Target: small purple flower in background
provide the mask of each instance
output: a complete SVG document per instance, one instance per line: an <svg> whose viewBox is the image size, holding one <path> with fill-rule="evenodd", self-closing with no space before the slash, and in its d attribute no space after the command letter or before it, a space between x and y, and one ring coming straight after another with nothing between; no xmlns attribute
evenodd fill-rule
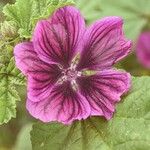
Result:
<svg viewBox="0 0 150 150"><path fill-rule="evenodd" d="M144 67L149 68L150 68L150 32L143 32L139 37L137 44L136 52L137 56L137 57L139 61Z"/></svg>
<svg viewBox="0 0 150 150"><path fill-rule="evenodd" d="M50 19L39 21L34 32L32 41L19 44L15 47L15 59L18 67L28 78L28 88L27 108L31 115L39 119L44 122L57 121L67 124L73 123L71 121L85 119L90 116L103 116L107 119L111 118L115 109L115 104L119 101L121 95L129 90L130 86L130 74L113 69L112 66L127 55L130 52L131 42L125 39L123 33L122 28L123 22L121 18L117 17L108 17L96 22L86 29L84 20L77 9L71 6L67 6L56 11ZM93 72L90 75L89 72Z"/></svg>

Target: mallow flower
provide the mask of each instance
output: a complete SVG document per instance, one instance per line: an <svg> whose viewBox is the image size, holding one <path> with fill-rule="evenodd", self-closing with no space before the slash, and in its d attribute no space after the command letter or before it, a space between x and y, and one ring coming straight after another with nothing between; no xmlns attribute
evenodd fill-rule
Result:
<svg viewBox="0 0 150 150"><path fill-rule="evenodd" d="M139 61L144 67L149 68L150 68L150 32L147 31L147 32L140 33L142 34L140 35L138 40L137 45L136 51L137 57Z"/></svg>
<svg viewBox="0 0 150 150"><path fill-rule="evenodd" d="M57 121L65 124L69 124L76 120L85 119L90 116L103 116L107 119L111 119L114 111L115 111L115 104L121 99L121 95L127 92L130 87L130 74L122 71L118 71L112 67L116 63L123 58L129 53L131 45L131 41L125 39L122 29L123 21L120 17L107 17L97 21L92 25L86 28L84 19L76 8L72 6L67 6L57 10L48 20L42 20L37 23L34 31L32 40L29 42L24 42L16 46L14 52L16 64L19 69L27 76L27 101L26 105L27 109L32 116L44 122Z"/></svg>

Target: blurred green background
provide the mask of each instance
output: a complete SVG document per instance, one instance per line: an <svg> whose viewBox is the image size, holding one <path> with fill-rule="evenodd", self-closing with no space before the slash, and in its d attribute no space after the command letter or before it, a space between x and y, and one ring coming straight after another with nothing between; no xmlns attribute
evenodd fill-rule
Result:
<svg viewBox="0 0 150 150"><path fill-rule="evenodd" d="M17 118L13 119L7 124L0 126L0 150L31 150L30 136L29 131L30 133L32 122L37 121L30 117L25 108L26 92L26 88L22 86L17 88L19 92L22 99L22 101L18 102L17 113ZM137 37L135 39L134 37L133 45L132 54L131 54L116 66L117 67L126 70L135 76L148 75L150 75L150 70L146 69L140 65L137 59L135 54L136 42L138 38L139 33L143 31L147 27L145 27L137 33ZM87 2L87 0L76 0L77 4L77 5L81 10L86 19L87 24L89 24L95 20L102 17L103 15L104 17L103 12L105 12L105 9L102 9L101 6L103 4L101 0L92 0ZM13 0L1 0L0 3L0 22L4 21L4 17L2 11L3 6L8 3L13 3ZM131 10L124 7L124 11L127 13L132 11ZM142 23L143 17L139 18L138 17L138 21ZM134 28L140 27L140 23L138 24L137 22L137 27ZM132 1L136 1L134 0L130 0L132 5ZM114 14L116 13L114 8ZM139 13L137 12L133 12L137 14ZM105 7L110 7L106 5ZM128 21L127 19L125 23ZM131 33L132 31L132 27L131 29ZM108 1L110 0L105 0ZM147 10L142 10L145 11ZM137 20L132 20L135 21Z"/></svg>

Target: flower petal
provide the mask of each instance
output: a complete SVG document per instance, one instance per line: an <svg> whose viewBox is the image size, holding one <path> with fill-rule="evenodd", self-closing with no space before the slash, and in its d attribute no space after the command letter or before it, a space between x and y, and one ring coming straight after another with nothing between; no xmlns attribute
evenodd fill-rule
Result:
<svg viewBox="0 0 150 150"><path fill-rule="evenodd" d="M150 68L150 43L149 45L150 41L150 32L145 32L141 34L138 40L137 46L137 50L136 52L138 59L141 64L147 68Z"/></svg>
<svg viewBox="0 0 150 150"><path fill-rule="evenodd" d="M90 109L89 104L85 98L79 93L78 93L72 89L70 83L68 82L66 82L61 85L59 85L55 86L53 90L51 92L51 96L43 101L36 102L32 102L32 101L28 99L27 102L27 108L31 115L38 119L39 119L44 122L57 121L61 122L65 124L69 124L76 119L79 120L87 118L90 114Z"/></svg>
<svg viewBox="0 0 150 150"><path fill-rule="evenodd" d="M112 116L115 109L115 103L119 101L120 101L120 96L124 93L128 91L130 86L130 74L113 70L107 70L105 71L99 72L98 74L90 76L82 77L79 78L78 81L80 92L87 100L90 104L91 108L91 115L94 115L103 116L107 119L110 119Z"/></svg>
<svg viewBox="0 0 150 150"><path fill-rule="evenodd" d="M49 96L51 88L52 87L54 83L56 83L59 78L61 75L61 71L57 65L51 64L51 65L44 62L39 59L35 51L31 42L26 42L24 43L18 44L15 48L14 54L15 54L16 65L18 66L18 67L24 74L28 76L28 97L33 101L40 101L40 100L45 98L48 96Z"/></svg>
<svg viewBox="0 0 150 150"><path fill-rule="evenodd" d="M32 101L36 102L39 101L44 100L44 99L49 97L51 92L51 89L57 81L58 81L62 74L61 75L61 71L58 66L53 64L54 65L50 65L50 63L47 69L45 65L44 67L42 64L41 68L39 67L38 69L37 67L35 71L30 72L30 76L28 76L28 98Z"/></svg>
<svg viewBox="0 0 150 150"><path fill-rule="evenodd" d="M25 43L21 43L15 46L14 50L14 54L17 67L26 75L31 71L29 70L34 70L35 64L40 64L40 62L41 62L37 56L37 55L34 50L32 42L23 42Z"/></svg>
<svg viewBox="0 0 150 150"><path fill-rule="evenodd" d="M58 63L66 67L68 67L69 64L71 60L77 52L77 51L81 49L80 46L79 42L80 42L84 32L85 32L85 24L84 20L80 14L80 13L76 8L71 6L66 6L68 7L64 7L57 10L50 19L51 20L45 20L39 21L39 22L36 27L35 30L33 38L34 46L36 50L37 53L42 60L47 62L48 63Z"/></svg>
<svg viewBox="0 0 150 150"><path fill-rule="evenodd" d="M96 69L100 70L105 69L111 69L109 68L113 66L112 65L124 57L129 53L131 45L131 42L127 40L125 40L122 29L122 26L123 22L121 18L117 17L107 17L103 19L99 21L98 21L91 26L86 32L83 40L85 44L84 44L82 53L81 54L81 58L78 67L79 71L81 69L89 68L87 69Z"/></svg>

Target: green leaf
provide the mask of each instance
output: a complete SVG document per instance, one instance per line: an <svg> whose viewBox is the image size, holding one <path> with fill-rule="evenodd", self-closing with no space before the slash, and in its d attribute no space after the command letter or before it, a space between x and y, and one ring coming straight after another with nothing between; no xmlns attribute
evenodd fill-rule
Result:
<svg viewBox="0 0 150 150"><path fill-rule="evenodd" d="M16 3L14 4L8 4L4 7L3 12L5 15L7 20L9 21L13 21L16 23L17 23L19 29L18 32L20 35L20 37L29 38L31 37L32 31L36 23L36 21L42 18L46 18L52 14L54 10L64 6L73 4L73 1L71 0L33 0L16 0Z"/></svg>
<svg viewBox="0 0 150 150"><path fill-rule="evenodd" d="M3 78L3 87L0 83L1 88L0 93L0 125L4 123L7 123L11 118L15 118L16 116L16 101L20 100L20 98L17 91L16 91L14 87L9 85L8 81L5 77L5 82Z"/></svg>
<svg viewBox="0 0 150 150"><path fill-rule="evenodd" d="M149 93L150 85L150 77L137 77L133 79L133 84L132 89L128 95L117 105L117 109L115 114L111 121L107 121L100 117L92 117L86 120L82 121L77 121L73 124L69 126L61 125L63 124L51 123L47 124L41 123L37 123L33 125L33 129L31 132L31 138L32 142L33 150L50 150L48 149L55 150L146 150L150 149L150 91Z"/></svg>
<svg viewBox="0 0 150 150"><path fill-rule="evenodd" d="M103 14L100 15L105 16L121 16L125 21L124 20L125 30L125 34L127 34L127 37L133 40L136 40L141 31L142 31L148 22L150 22L150 1L148 0L101 0L101 7Z"/></svg>
<svg viewBox="0 0 150 150"><path fill-rule="evenodd" d="M7 42L5 43L4 41L0 41L0 68L8 64L13 54L12 48L13 50L12 46L8 45L7 46Z"/></svg>
<svg viewBox="0 0 150 150"><path fill-rule="evenodd" d="M15 61L13 57L10 61L10 62L7 67L6 72L8 72L9 76L9 78L8 79L11 84L20 85L25 85L25 78L23 74L17 69L15 65Z"/></svg>
<svg viewBox="0 0 150 150"><path fill-rule="evenodd" d="M3 52L0 48L0 124L6 123L12 118L16 117L16 102L21 99L20 98L17 91L16 92L15 85L24 85L25 83L25 79L23 75L20 72L15 66L14 58L11 58L12 53L13 49L11 46L2 46Z"/></svg>
<svg viewBox="0 0 150 150"><path fill-rule="evenodd" d="M2 84L3 80L3 78L6 78L6 76L9 83L10 84L21 85L25 85L25 78L23 74L17 69L15 65L15 61L13 57L12 58L13 52L13 47L9 45L5 45L0 48L0 84Z"/></svg>

